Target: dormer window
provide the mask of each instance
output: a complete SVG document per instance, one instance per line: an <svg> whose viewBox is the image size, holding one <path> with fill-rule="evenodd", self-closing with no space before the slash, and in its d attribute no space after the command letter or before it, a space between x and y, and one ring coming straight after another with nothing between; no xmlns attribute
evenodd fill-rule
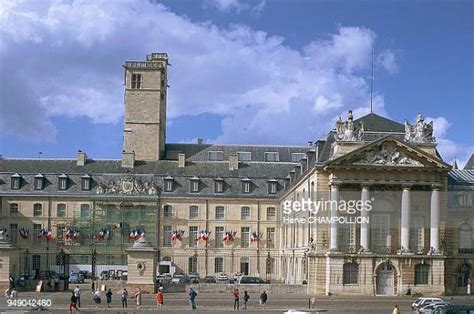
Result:
<svg viewBox="0 0 474 314"><path fill-rule="evenodd" d="M81 176L81 189L84 191L89 191L91 188L91 178L88 174Z"/></svg>
<svg viewBox="0 0 474 314"><path fill-rule="evenodd" d="M63 174L58 177L58 189L61 190L65 190L67 189L68 181L68 176L65 174Z"/></svg>
<svg viewBox="0 0 474 314"><path fill-rule="evenodd" d="M244 178L246 179L242 179L242 193L247 194L249 194L251 191L251 180L248 178Z"/></svg>
<svg viewBox="0 0 474 314"><path fill-rule="evenodd" d="M298 162L305 158L306 158L306 154L304 153L292 153L291 156L291 161L294 162Z"/></svg>
<svg viewBox="0 0 474 314"><path fill-rule="evenodd" d="M173 177L169 176L168 176L164 178L164 191L167 192L172 192L173 190L173 185L174 181Z"/></svg>
<svg viewBox="0 0 474 314"><path fill-rule="evenodd" d="M34 189L37 190L43 190L44 186L44 176L41 174L37 174L34 178Z"/></svg>
<svg viewBox="0 0 474 314"><path fill-rule="evenodd" d="M196 177L191 178L190 183L190 191L191 193L195 193L199 192L200 183L200 179L199 178L195 176Z"/></svg>
<svg viewBox="0 0 474 314"><path fill-rule="evenodd" d="M131 88L134 89L140 89L142 86L142 74L132 73L131 78Z"/></svg>
<svg viewBox="0 0 474 314"><path fill-rule="evenodd" d="M269 180L268 183L268 194L276 194L277 192L278 181L274 179L273 180Z"/></svg>
<svg viewBox="0 0 474 314"><path fill-rule="evenodd" d="M268 162L278 162L279 160L279 153L277 152L265 152L265 161Z"/></svg>
<svg viewBox="0 0 474 314"><path fill-rule="evenodd" d="M244 162L251 161L252 157L251 156L251 152L237 152L238 160Z"/></svg>
<svg viewBox="0 0 474 314"><path fill-rule="evenodd" d="M208 154L208 160L211 161L223 161L224 159L224 155L223 151L209 151Z"/></svg>
<svg viewBox="0 0 474 314"><path fill-rule="evenodd" d="M214 187L215 193L223 193L224 189L224 179L223 179L219 177L215 179Z"/></svg>
<svg viewBox="0 0 474 314"><path fill-rule="evenodd" d="M18 173L15 173L15 174L11 176L11 189L13 190L17 190L21 188L21 184L22 178Z"/></svg>

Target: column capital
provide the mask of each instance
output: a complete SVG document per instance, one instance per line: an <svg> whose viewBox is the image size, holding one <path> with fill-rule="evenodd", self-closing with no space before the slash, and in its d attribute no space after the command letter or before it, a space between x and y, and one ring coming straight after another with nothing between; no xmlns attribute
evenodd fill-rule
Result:
<svg viewBox="0 0 474 314"><path fill-rule="evenodd" d="M401 185L403 190L410 190L413 186L413 184L411 183L402 183Z"/></svg>
<svg viewBox="0 0 474 314"><path fill-rule="evenodd" d="M328 185L332 187L334 186L335 187L339 187L342 183L342 181L338 181L334 180L335 181L329 181Z"/></svg>
<svg viewBox="0 0 474 314"><path fill-rule="evenodd" d="M436 183L431 185L432 190L438 190L438 191L442 188L442 184Z"/></svg>
<svg viewBox="0 0 474 314"><path fill-rule="evenodd" d="M369 189L370 189L370 187L374 184L371 182L364 181L366 182L361 182L360 185L362 189L364 188Z"/></svg>

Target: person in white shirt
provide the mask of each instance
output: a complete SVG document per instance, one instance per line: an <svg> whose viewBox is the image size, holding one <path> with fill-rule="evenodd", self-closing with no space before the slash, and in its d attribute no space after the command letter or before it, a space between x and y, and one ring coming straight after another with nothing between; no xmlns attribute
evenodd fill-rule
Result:
<svg viewBox="0 0 474 314"><path fill-rule="evenodd" d="M73 293L74 291L74 295L76 298L77 302L77 306L79 307L81 306L80 295L81 297L81 292L79 286L78 286L74 289Z"/></svg>

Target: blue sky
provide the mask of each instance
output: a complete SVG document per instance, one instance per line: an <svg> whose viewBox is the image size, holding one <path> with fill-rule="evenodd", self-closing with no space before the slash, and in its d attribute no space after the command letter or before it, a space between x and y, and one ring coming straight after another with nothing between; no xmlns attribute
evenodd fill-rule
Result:
<svg viewBox="0 0 474 314"><path fill-rule="evenodd" d="M170 54L168 113L167 142L189 142L202 137L208 142L265 144L305 144L307 140L315 140L330 129L338 115L352 108L357 116L367 113L369 100L371 51L375 50L375 112L401 122L412 121L419 111L435 123L435 132L441 154L450 163L456 156L462 164L474 150L473 5L471 1L297 1L189 0L185 1L40 1L2 1L0 5L1 21L0 153L7 157L36 157L41 150L43 157L74 157L78 148L94 158L119 158L122 144L123 109L122 65L125 59L140 59L152 51L164 51Z"/></svg>

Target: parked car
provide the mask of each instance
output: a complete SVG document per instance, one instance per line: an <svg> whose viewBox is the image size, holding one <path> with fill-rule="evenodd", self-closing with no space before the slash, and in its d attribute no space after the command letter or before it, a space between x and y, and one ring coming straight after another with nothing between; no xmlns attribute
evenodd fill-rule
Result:
<svg viewBox="0 0 474 314"><path fill-rule="evenodd" d="M196 274L191 274L188 276L189 282L189 283L196 284L200 283L199 282L199 278L200 279L198 275Z"/></svg>
<svg viewBox="0 0 474 314"><path fill-rule="evenodd" d="M175 283L179 283L183 281L185 277L184 275L180 274L176 274L174 275L173 276L171 282Z"/></svg>
<svg viewBox="0 0 474 314"><path fill-rule="evenodd" d="M101 272L99 276L100 280L108 280L110 279L109 275L109 271L105 270Z"/></svg>
<svg viewBox="0 0 474 314"><path fill-rule="evenodd" d="M172 276L169 274L159 274L161 275L157 275L157 282L163 284L170 283L172 279Z"/></svg>
<svg viewBox="0 0 474 314"><path fill-rule="evenodd" d="M203 282L206 283L215 283L217 282L216 277L212 276L206 276L203 278Z"/></svg>
<svg viewBox="0 0 474 314"><path fill-rule="evenodd" d="M84 283L84 278L78 273L71 273L69 277L69 283Z"/></svg>
<svg viewBox="0 0 474 314"><path fill-rule="evenodd" d="M244 276L242 276L239 281L239 284L265 284L268 283L264 280L258 277Z"/></svg>
<svg viewBox="0 0 474 314"><path fill-rule="evenodd" d="M419 312L422 313L432 313L435 308L439 306L443 306L450 305L450 303L446 302L432 302L434 303L430 303L418 309Z"/></svg>
<svg viewBox="0 0 474 314"><path fill-rule="evenodd" d="M229 280L229 276L225 273L222 273L218 276L217 280L221 282L225 282Z"/></svg>
<svg viewBox="0 0 474 314"><path fill-rule="evenodd" d="M474 313L474 305L456 305L450 304L452 305L440 305L435 308L432 312L432 313L437 314L454 314L452 313L459 314L457 313L462 314Z"/></svg>
<svg viewBox="0 0 474 314"><path fill-rule="evenodd" d="M79 273L80 274L86 279L90 279L91 275L91 272L90 272L86 270L83 270L79 271Z"/></svg>
<svg viewBox="0 0 474 314"><path fill-rule="evenodd" d="M444 302L442 299L438 298L424 297L420 297L422 298L417 298L412 304L411 306L412 310L416 310L422 308L422 307L435 302Z"/></svg>

